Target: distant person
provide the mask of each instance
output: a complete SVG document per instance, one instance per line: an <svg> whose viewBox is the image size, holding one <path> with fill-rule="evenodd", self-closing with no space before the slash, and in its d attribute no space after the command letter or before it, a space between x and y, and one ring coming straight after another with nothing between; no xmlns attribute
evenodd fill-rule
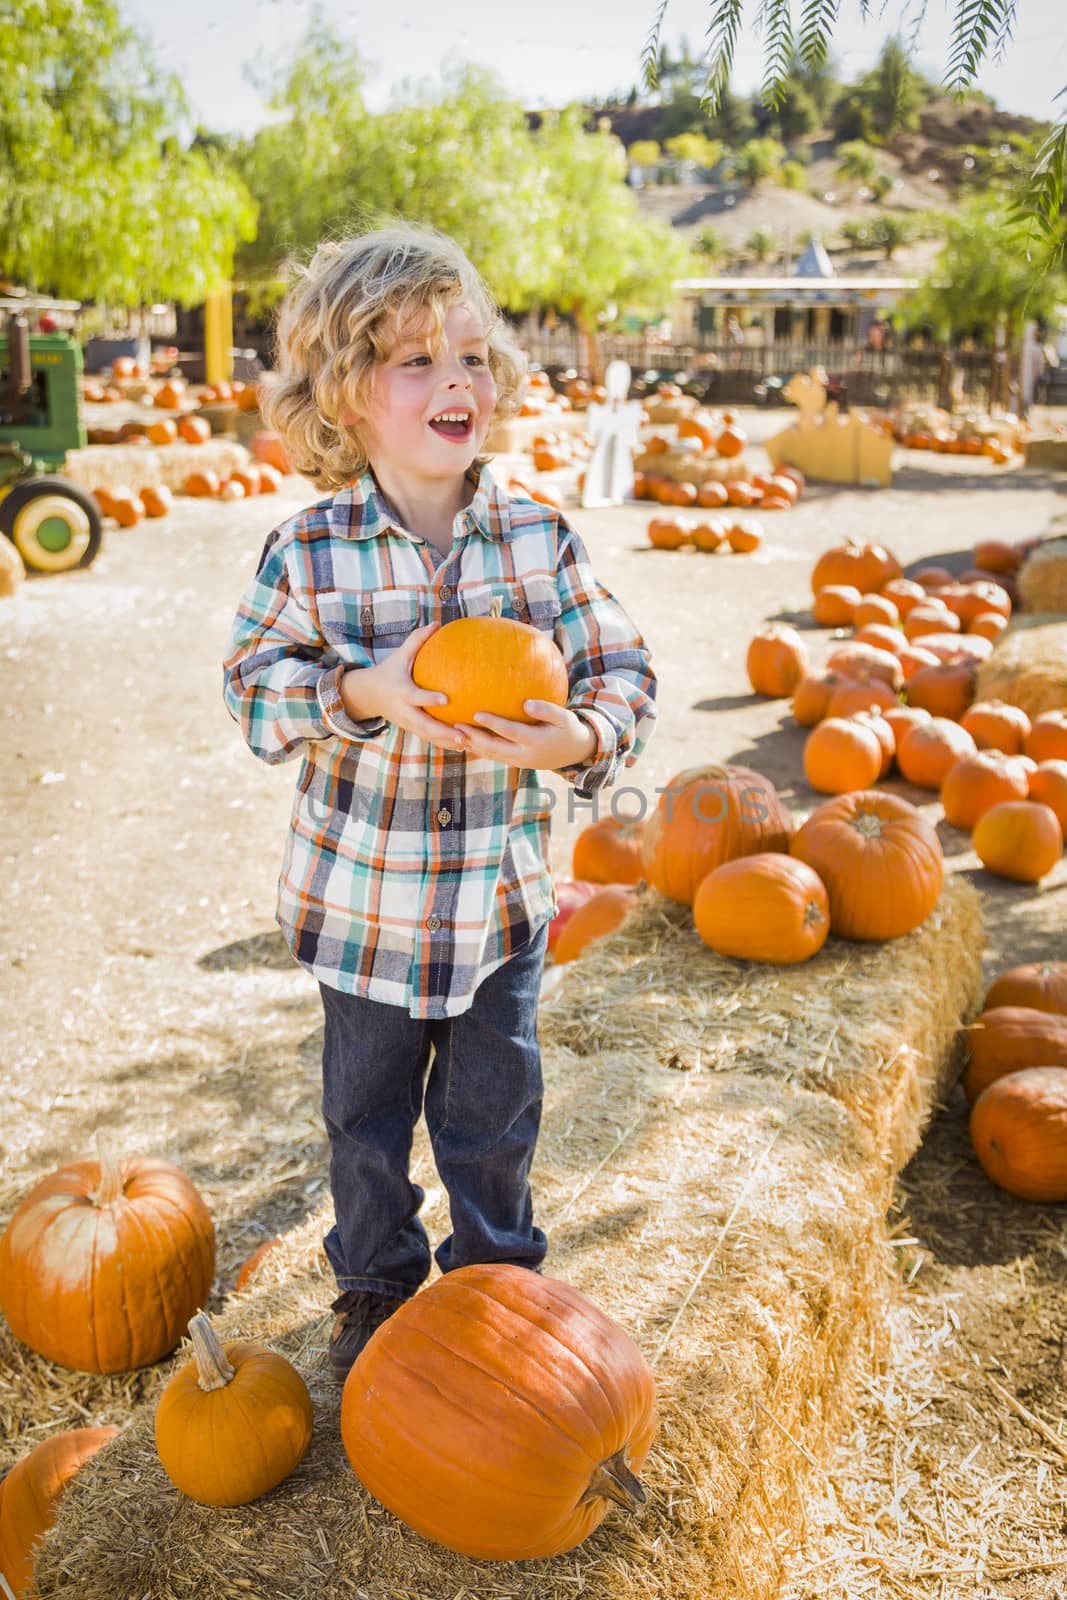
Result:
<svg viewBox="0 0 1067 1600"><path fill-rule="evenodd" d="M299 775L279 885L277 919L296 960L317 980L324 1009L323 1094L335 1219L324 1244L337 1284L328 1363L339 1381L386 1318L416 1292L432 1270L429 1242L418 1214L425 1195L408 1175L413 1129L424 1107L438 1173L449 1196L452 1230L434 1252L441 1272L490 1261L539 1270L547 1238L534 1224L529 1177L541 1114L542 1076L535 1024L549 923L556 909L549 865L550 814L536 769L556 771L587 798L636 760L656 723L650 655L630 618L598 581L581 540L560 513L502 487L482 453L491 426L518 411L527 367L484 283L456 243L432 229L400 225L320 246L282 305L277 378L263 401L266 421L284 437L291 459L326 495L272 530L236 614L224 668L225 701L253 753L269 765L299 759ZM528 723L481 713L453 728L431 714L448 696L415 686L411 666L419 648L449 620L488 615L496 599L509 619L536 627L558 646L569 673L568 705L527 700Z"/></svg>

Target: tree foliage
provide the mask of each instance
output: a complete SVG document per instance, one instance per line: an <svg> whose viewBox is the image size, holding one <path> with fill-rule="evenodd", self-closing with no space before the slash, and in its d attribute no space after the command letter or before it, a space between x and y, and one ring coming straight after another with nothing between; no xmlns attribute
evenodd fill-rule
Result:
<svg viewBox="0 0 1067 1600"><path fill-rule="evenodd" d="M1067 296L1067 284L1061 271L1049 271L1035 281L1018 238L1019 225L1011 222L1007 208L996 196L976 195L957 213L942 218L945 242L910 311L914 321L930 323L938 336L949 340L966 335L989 341L999 325L1007 329L1012 338L1017 339L1026 320L1044 318Z"/></svg>
<svg viewBox="0 0 1067 1600"><path fill-rule="evenodd" d="M184 147L177 131L189 117L177 81L160 71L137 36L122 25L114 0L21 0L0 10L0 274L40 292L134 307L166 298L193 305L231 275L235 245L255 232L255 208L250 195L219 152L208 143Z"/></svg>

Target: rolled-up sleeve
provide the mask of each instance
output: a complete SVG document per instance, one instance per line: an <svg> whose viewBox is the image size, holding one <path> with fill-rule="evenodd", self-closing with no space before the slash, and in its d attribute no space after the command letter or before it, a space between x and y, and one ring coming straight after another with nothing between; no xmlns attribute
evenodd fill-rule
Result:
<svg viewBox="0 0 1067 1600"><path fill-rule="evenodd" d="M633 766L650 738L656 723L656 681L647 647L620 603L597 581L580 537L561 520L556 580L562 607L554 635L567 663L570 688L568 707L595 732L597 748L586 762L558 769L583 796L614 783L621 765Z"/></svg>
<svg viewBox="0 0 1067 1600"><path fill-rule="evenodd" d="M364 741L382 732L386 725L381 719L352 720L345 712L340 697L340 677L353 665L371 666L371 660L342 663L322 635L310 611L300 598L289 567L292 546L275 531L268 539L255 576L242 598L232 627L224 667L224 700L254 754L269 764L281 763L302 753L306 742L337 737Z"/></svg>

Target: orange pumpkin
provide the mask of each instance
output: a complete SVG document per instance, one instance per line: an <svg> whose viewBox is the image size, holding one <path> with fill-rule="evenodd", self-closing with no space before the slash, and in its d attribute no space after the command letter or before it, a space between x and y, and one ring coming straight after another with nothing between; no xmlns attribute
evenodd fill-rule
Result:
<svg viewBox="0 0 1067 1600"><path fill-rule="evenodd" d="M601 884L578 881L562 880L554 884L557 910L549 924L548 935L548 951L553 954L563 928L580 906L593 897L601 888Z"/></svg>
<svg viewBox="0 0 1067 1600"><path fill-rule="evenodd" d="M247 468L239 468L234 470L229 481L240 484L246 497L256 495L261 492L261 470L258 465L254 464Z"/></svg>
<svg viewBox="0 0 1067 1600"><path fill-rule="evenodd" d="M806 739L803 756L805 774L811 787L822 793L838 795L868 789L881 775L883 764L882 747L875 733L857 719L831 715L814 727Z"/></svg>
<svg viewBox="0 0 1067 1600"><path fill-rule="evenodd" d="M990 612L983 612L973 618L969 626L970 635L983 637L995 642L1005 630L1008 624L1006 619L1001 615Z"/></svg>
<svg viewBox="0 0 1067 1600"><path fill-rule="evenodd" d="M138 525L144 517L145 509L141 498L131 492L121 494L113 493L111 499L111 514L122 527L130 527Z"/></svg>
<svg viewBox="0 0 1067 1600"><path fill-rule="evenodd" d="M54 1523L59 1498L67 1485L87 1459L118 1433L116 1427L87 1427L56 1433L45 1439L17 1461L0 1484L0 1573L17 1600L31 1590L37 1541Z"/></svg>
<svg viewBox="0 0 1067 1600"><path fill-rule="evenodd" d="M913 606L904 622L903 630L908 640L919 640L925 635L945 633L955 633L960 631L960 620L945 606L927 601Z"/></svg>
<svg viewBox="0 0 1067 1600"><path fill-rule="evenodd" d="M1009 1073L1037 1066L1054 1066L1067 1068L1067 1016L1020 1006L1003 1006L986 1010L968 1030L968 1064L962 1082L967 1097L973 1103L988 1085Z"/></svg>
<svg viewBox="0 0 1067 1600"><path fill-rule="evenodd" d="M931 712L933 717L958 721L973 700L975 681L974 663L964 658L939 662L937 666L920 668L909 680L907 686L908 703Z"/></svg>
<svg viewBox="0 0 1067 1600"><path fill-rule="evenodd" d="M1067 1015L1067 961L1042 961L1020 965L1007 970L998 975L987 992L983 1004L985 1010L1003 1006L1020 1006Z"/></svg>
<svg viewBox="0 0 1067 1600"><path fill-rule="evenodd" d="M734 524L728 528L727 538L732 550L738 553L752 553L761 546L763 537L761 528L756 524Z"/></svg>
<svg viewBox="0 0 1067 1600"><path fill-rule="evenodd" d="M941 800L946 819L952 826L965 832L971 832L982 815L993 806L1008 801L1028 798L1028 774L1022 763L1015 758L994 751L978 750L975 754L962 757L948 771L941 785Z"/></svg>
<svg viewBox="0 0 1067 1600"><path fill-rule="evenodd" d="M757 693L776 698L782 698L791 695L806 672L808 663L807 647L801 635L791 627L780 625L771 625L760 631L749 643L746 659L746 668L751 685Z"/></svg>
<svg viewBox="0 0 1067 1600"><path fill-rule="evenodd" d="M704 942L717 953L734 958L780 964L795 964L808 959L822 947L829 933L830 919L827 891L816 873L804 863L780 852L764 852L724 863L706 876L698 888L693 905L694 924Z"/></svg>
<svg viewBox="0 0 1067 1600"><path fill-rule="evenodd" d="M1014 574L1022 566L1023 556L1018 547L996 540L987 540L976 545L974 551L975 565L992 573Z"/></svg>
<svg viewBox="0 0 1067 1600"><path fill-rule="evenodd" d="M970 1134L978 1160L989 1177L1000 1187L1019 1198L1040 1203L1058 1203L1067 1199L1067 1068L1039 1066L1009 1074L990 1085L978 1098L971 1111Z"/></svg>
<svg viewBox="0 0 1067 1600"><path fill-rule="evenodd" d="M853 643L868 644L896 655L899 650L910 648L903 632L899 629L883 623L869 623L859 627L853 636Z"/></svg>
<svg viewBox="0 0 1067 1600"><path fill-rule="evenodd" d="M734 425L727 425L719 433L715 439L714 444L718 454L726 458L734 458L741 455L748 441L747 436L743 430Z"/></svg>
<svg viewBox="0 0 1067 1600"><path fill-rule="evenodd" d="M264 1259L283 1242L279 1237L273 1237L260 1244L242 1263L238 1271L235 1288L240 1291L247 1287L255 1278Z"/></svg>
<svg viewBox="0 0 1067 1600"><path fill-rule="evenodd" d="M836 671L829 670L821 674L807 674L797 685L791 708L794 719L802 726L814 726L827 714L828 706L833 693L841 686L855 681Z"/></svg>
<svg viewBox="0 0 1067 1600"><path fill-rule="evenodd" d="M141 498L146 515L151 518L159 518L168 514L173 506L173 494L165 484L146 486L141 492Z"/></svg>
<svg viewBox="0 0 1067 1600"><path fill-rule="evenodd" d="M998 875L1020 882L1036 883L1056 866L1063 851L1063 834L1056 815L1048 806L1029 800L1020 800L995 805L981 817L973 832L973 847L983 865Z"/></svg>
<svg viewBox="0 0 1067 1600"><path fill-rule="evenodd" d="M736 479L728 482L726 486L728 504L736 508L748 509L757 505L762 497L760 491L742 480Z"/></svg>
<svg viewBox="0 0 1067 1600"><path fill-rule="evenodd" d="M1031 729L1024 742L1024 753L1040 764L1050 760L1067 760L1067 709L1055 709L1040 713L1033 720Z"/></svg>
<svg viewBox="0 0 1067 1600"><path fill-rule="evenodd" d="M154 406L160 409L179 410L189 402L184 381L175 379L165 381L154 395Z"/></svg>
<svg viewBox="0 0 1067 1600"><path fill-rule="evenodd" d="M853 621L855 610L861 599L860 592L853 585L827 585L815 592L812 608L813 619L822 627L838 627L850 625Z"/></svg>
<svg viewBox="0 0 1067 1600"><path fill-rule="evenodd" d="M898 578L887 583L881 592L882 596L893 603L902 619L906 617L915 606L925 602L926 592L920 584L905 578Z"/></svg>
<svg viewBox="0 0 1067 1600"><path fill-rule="evenodd" d="M834 650L828 658L828 668L855 678L881 678L893 691L899 691L903 682L902 670L899 662L893 653L867 644L851 642Z"/></svg>
<svg viewBox="0 0 1067 1600"><path fill-rule="evenodd" d="M936 657L938 661L945 663L975 663L987 659L993 647L989 640L973 635L931 634L922 636L921 647Z"/></svg>
<svg viewBox="0 0 1067 1600"><path fill-rule="evenodd" d="M811 584L814 593L827 584L849 585L857 588L861 594L880 593L885 585L901 576L900 564L893 555L880 545L850 541L843 545L833 547L818 558L812 573Z"/></svg>
<svg viewBox="0 0 1067 1600"><path fill-rule="evenodd" d="M206 468L189 474L185 480L184 489L185 494L194 497L218 497L221 487L219 476L214 470Z"/></svg>
<svg viewBox="0 0 1067 1600"><path fill-rule="evenodd" d="M404 1303L379 1329L356 1361L343 1389L340 1420L342 1443L357 1477L377 1500L425 1538L477 1559L516 1561L559 1554L580 1544L600 1524L611 1502L634 1510L645 1497L637 1478L656 1431L655 1386L652 1372L632 1340L580 1292L565 1283L508 1264L486 1264L453 1270ZM419 1401L412 1404L412 1373L418 1374Z"/></svg>
<svg viewBox="0 0 1067 1600"><path fill-rule="evenodd" d="M848 717L872 709L887 710L899 704L898 695L882 678L863 675L853 680L849 680L832 691L825 712L826 717Z"/></svg>
<svg viewBox="0 0 1067 1600"><path fill-rule="evenodd" d="M179 420L178 429L181 438L186 442L192 444L206 443L212 436L212 431L208 422L203 418L191 415L186 415Z"/></svg>
<svg viewBox="0 0 1067 1600"><path fill-rule="evenodd" d="M643 861L646 880L667 897L690 906L700 881L721 862L765 851L787 851L793 831L792 816L769 779L746 767L710 765L684 770L669 783L645 827Z"/></svg>
<svg viewBox="0 0 1067 1600"><path fill-rule="evenodd" d="M863 594L854 611L853 622L859 628L871 623L880 623L896 629L900 619L900 615L894 603L890 600L877 593Z"/></svg>
<svg viewBox="0 0 1067 1600"><path fill-rule="evenodd" d="M726 534L724 526L708 520L694 525L692 532L692 542L696 549L708 553L713 553L723 544L726 538Z"/></svg>
<svg viewBox="0 0 1067 1600"><path fill-rule="evenodd" d="M44 1358L86 1373L118 1373L151 1364L175 1348L191 1316L205 1300L214 1273L215 1245L213 1223L196 1188L181 1170L161 1160L137 1158L119 1162L106 1158L74 1162L38 1181L16 1209L0 1241L0 1306L14 1335Z"/></svg>
<svg viewBox="0 0 1067 1600"><path fill-rule="evenodd" d="M1067 839L1067 760L1052 760L1038 764L1028 775L1028 797L1032 800L1047 805L1056 815L1062 831Z"/></svg>
<svg viewBox="0 0 1067 1600"><path fill-rule="evenodd" d="M304 1380L288 1360L267 1348L243 1340L221 1345L206 1316L198 1313L188 1324L195 1357L170 1378L160 1397L155 1414L155 1439L160 1461L168 1477L181 1492L200 1503L212 1506L238 1506L253 1502L285 1479L304 1455L312 1437L313 1407Z"/></svg>
<svg viewBox="0 0 1067 1600"><path fill-rule="evenodd" d="M935 907L943 884L943 858L937 835L915 807L899 797L877 790L842 795L819 806L799 829L792 842L791 853L811 866L826 885L830 903L831 931L841 937L859 940L886 940L904 935L920 925Z"/></svg>
<svg viewBox="0 0 1067 1600"><path fill-rule="evenodd" d="M895 653L900 664L905 685L923 666L936 666L939 659L932 651L917 645L911 644L899 648Z"/></svg>
<svg viewBox="0 0 1067 1600"><path fill-rule="evenodd" d="M677 435L679 439L692 438L697 440L704 450L714 449L716 440L716 427L713 418L706 412L699 411L683 419L678 423Z"/></svg>
<svg viewBox="0 0 1067 1600"><path fill-rule="evenodd" d="M890 728L894 737L894 755L903 737L910 728L918 724L929 722L931 718L930 713L920 708L903 705L898 705L881 712L882 718Z"/></svg>
<svg viewBox="0 0 1067 1600"><path fill-rule="evenodd" d="M793 503L790 499L774 494L766 494L756 502L757 508L762 511L777 511L790 510Z"/></svg>
<svg viewBox="0 0 1067 1600"><path fill-rule="evenodd" d="M447 704L425 706L426 713L445 724L472 724L476 713L484 712L523 723L536 721L524 710L527 700L542 700L565 707L569 691L567 668L562 653L550 635L528 624L495 615L480 617L462 617L444 625L421 645L412 664L412 680L420 687L448 694Z"/></svg>
<svg viewBox="0 0 1067 1600"><path fill-rule="evenodd" d="M643 876L642 853L643 821L612 816L602 817L581 831L575 842L572 860L572 873L576 880L606 884L635 885Z"/></svg>
<svg viewBox="0 0 1067 1600"><path fill-rule="evenodd" d="M945 567L927 566L916 572L913 580L922 587L926 592L952 584L954 580L952 574Z"/></svg>
<svg viewBox="0 0 1067 1600"><path fill-rule="evenodd" d="M725 485L713 480L709 480L698 487L696 503L699 507L710 509L718 509L724 507L728 504L728 494Z"/></svg>
<svg viewBox="0 0 1067 1600"><path fill-rule="evenodd" d="M647 533L650 544L656 548L674 550L692 542L693 524L690 518L673 516L653 518L648 524Z"/></svg>
<svg viewBox="0 0 1067 1600"><path fill-rule="evenodd" d="M1031 727L1030 719L1022 709L999 700L974 702L960 718L961 725L971 733L979 750L991 749L1010 754L1021 754Z"/></svg>
<svg viewBox="0 0 1067 1600"><path fill-rule="evenodd" d="M929 722L916 725L907 731L897 749L897 764L903 776L917 786L939 791L948 773L958 760L976 754L976 747L970 735L951 719L932 716Z"/></svg>
<svg viewBox="0 0 1067 1600"><path fill-rule="evenodd" d="M852 714L852 719L874 732L880 744L882 755L882 762L879 777L883 777L890 771L895 757L896 745L895 733L886 718L885 707L868 707Z"/></svg>
<svg viewBox="0 0 1067 1600"><path fill-rule="evenodd" d="M554 959L557 964L565 964L581 955L589 944L615 931L623 923L635 904L633 889L619 884L606 884L575 910L562 929L554 947Z"/></svg>
<svg viewBox="0 0 1067 1600"><path fill-rule="evenodd" d="M177 438L177 428L174 422L168 418L151 423L147 431L147 436L153 444L163 446L174 442Z"/></svg>
<svg viewBox="0 0 1067 1600"><path fill-rule="evenodd" d="M280 435L273 430L261 430L252 439L252 452L257 461L265 462L283 475L287 475L293 471L285 444Z"/></svg>

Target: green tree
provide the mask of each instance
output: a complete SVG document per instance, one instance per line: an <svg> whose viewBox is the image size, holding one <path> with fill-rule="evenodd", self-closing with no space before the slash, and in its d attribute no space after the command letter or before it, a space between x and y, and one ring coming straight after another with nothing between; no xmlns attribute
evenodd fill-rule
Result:
<svg viewBox="0 0 1067 1600"><path fill-rule="evenodd" d="M630 161L634 164L644 167L648 167L656 165L661 161L663 152L657 140L637 140L628 147L627 154Z"/></svg>
<svg viewBox="0 0 1067 1600"><path fill-rule="evenodd" d="M891 260L897 250L911 241L915 235L913 225L910 218L887 212L871 219L867 227L867 234L871 246L881 250L886 260Z"/></svg>
<svg viewBox="0 0 1067 1600"><path fill-rule="evenodd" d="M951 341L967 334L991 342L998 327L1004 328L1012 340L1018 340L1024 321L1047 317L1067 295L1067 280L1061 270L1051 270L1035 281L1025 258L1018 223L1013 227L1006 207L997 197L986 194L973 197L959 211L944 218L945 243L910 309L913 321L930 323L938 337Z"/></svg>
<svg viewBox="0 0 1067 1600"><path fill-rule="evenodd" d="M914 69L908 51L899 37L893 36L886 41L875 66L859 80L855 91L869 110L873 129L885 139L897 131L918 126L918 110L936 88Z"/></svg>
<svg viewBox="0 0 1067 1600"><path fill-rule="evenodd" d="M757 264L762 264L773 256L777 256L779 250L778 239L774 232L764 227L759 227L750 234L745 241L745 249Z"/></svg>
<svg viewBox="0 0 1067 1600"><path fill-rule="evenodd" d="M836 152L836 170L838 175L848 181L870 186L876 175L877 167L873 149L863 140L852 140L839 145Z"/></svg>
<svg viewBox="0 0 1067 1600"><path fill-rule="evenodd" d="M165 298L193 305L232 275L235 245L255 232L255 208L250 195L221 152L205 142L188 149L179 132L191 120L177 80L161 71L137 34L122 24L114 0L24 0L0 9L0 274L36 290L133 308Z"/></svg>
<svg viewBox="0 0 1067 1600"><path fill-rule="evenodd" d="M701 134L686 132L666 140L665 147L668 153L677 161L691 162L700 167L708 169L715 167L724 153L724 147L720 141L710 140Z"/></svg>
<svg viewBox="0 0 1067 1600"><path fill-rule="evenodd" d="M807 182L807 175L805 167L799 162L794 160L788 160L783 163L779 173L779 181L782 187L794 191L803 192Z"/></svg>
<svg viewBox="0 0 1067 1600"><path fill-rule="evenodd" d="M727 254L729 247L728 242L722 234L714 228L709 226L700 230L693 243L693 251L702 258L705 263L722 259Z"/></svg>
<svg viewBox="0 0 1067 1600"><path fill-rule="evenodd" d="M780 142L772 138L765 137L749 140L731 160L731 173L752 190L757 189L760 184L778 173L785 151Z"/></svg>

